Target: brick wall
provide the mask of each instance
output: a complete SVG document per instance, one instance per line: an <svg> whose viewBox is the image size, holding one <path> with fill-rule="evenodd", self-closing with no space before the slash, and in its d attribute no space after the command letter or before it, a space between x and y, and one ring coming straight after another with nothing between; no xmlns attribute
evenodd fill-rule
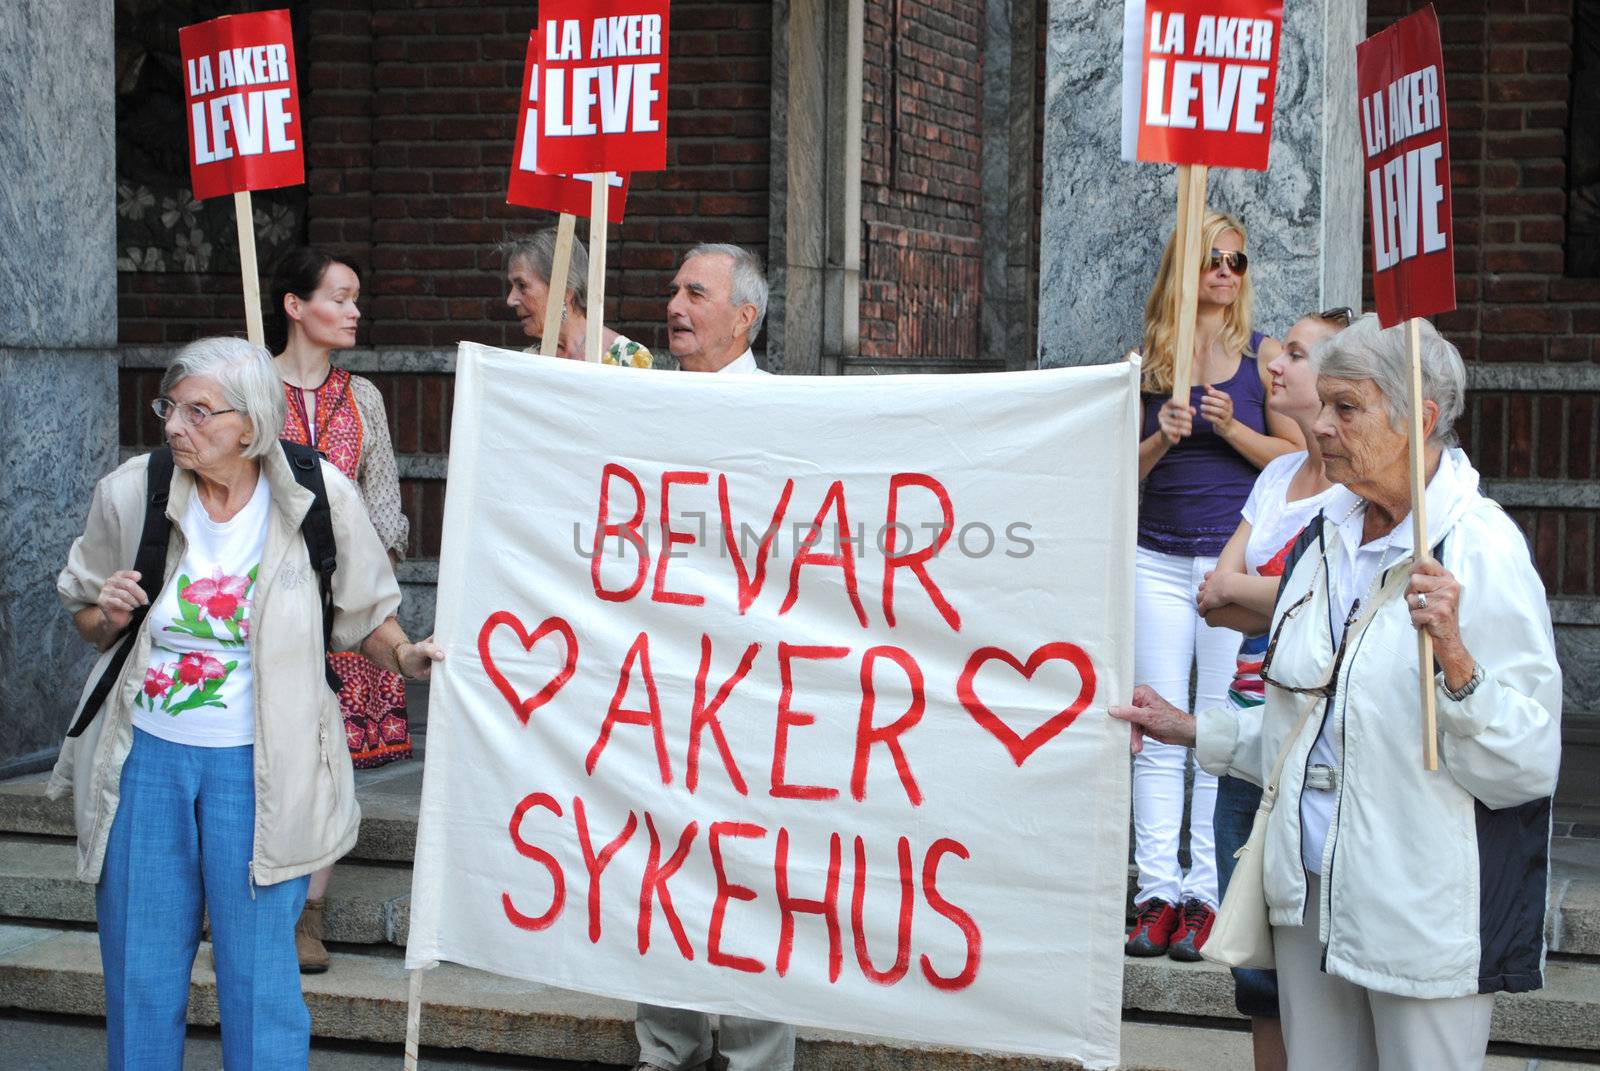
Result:
<svg viewBox="0 0 1600 1071"><path fill-rule="evenodd" d="M981 193L983 5L952 0L867 0L865 7L862 179L863 247L860 350L864 357L979 357Z"/></svg>
<svg viewBox="0 0 1600 1071"><path fill-rule="evenodd" d="M308 241L350 255L366 270L359 345L383 348L452 348L460 340L519 347L530 344L505 306L500 264L492 246L509 233L532 232L554 218L504 204L527 35L538 17L535 4L419 0L403 7L373 0L317 0L300 60L307 133ZM634 176L626 221L610 232L606 323L654 349L665 350L663 290L683 252L698 241L732 241L766 254L770 107L771 5L764 0L675 0L670 44L669 171ZM243 317L238 273L119 273L120 340L125 344L180 343L211 333L241 333ZM376 373L398 453L442 452L447 442L450 377ZM402 480L414 556L437 556L444 488L437 478ZM148 448L160 435L139 413L155 393L156 375L130 369L123 374L123 445Z"/></svg>
<svg viewBox="0 0 1600 1071"><path fill-rule="evenodd" d="M493 245L508 233L537 229L550 219L504 203L526 38L538 12L528 3L416 3L405 8L364 0L319 0L311 14L309 41L300 61L305 92L310 242L342 250L369 268L361 344L390 347L449 347L462 338L502 345L526 344L505 307ZM614 230L609 256L607 323L649 345L664 345L660 291L685 247L700 240L741 242L766 253L771 6L761 0L681 0L674 4L670 77L669 172L636 175L626 223ZM241 314L237 274L123 273L119 276L123 343L178 342L206 332L238 330Z"/></svg>
<svg viewBox="0 0 1600 1071"><path fill-rule="evenodd" d="M1501 0L1493 4L1439 3L1450 128L1459 309L1435 320L1469 362L1568 365L1600 361L1600 280L1564 277L1574 3L1584 0ZM1583 390L1473 390L1458 430L1478 469L1488 478L1587 481L1599 476L1600 396ZM1529 538L1541 574L1551 595L1596 595L1599 510L1544 507L1510 510ZM1422 4L1397 0L1369 0L1369 32L1376 32Z"/></svg>

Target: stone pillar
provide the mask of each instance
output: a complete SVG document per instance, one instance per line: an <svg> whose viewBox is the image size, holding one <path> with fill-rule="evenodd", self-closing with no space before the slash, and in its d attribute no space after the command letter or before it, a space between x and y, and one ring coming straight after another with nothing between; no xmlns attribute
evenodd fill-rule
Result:
<svg viewBox="0 0 1600 1071"><path fill-rule="evenodd" d="M841 357L854 356L859 348L861 217L862 80L864 0L779 0L774 4L769 275L774 292L768 315L766 351L770 370L793 374L837 373Z"/></svg>
<svg viewBox="0 0 1600 1071"><path fill-rule="evenodd" d="M118 443L114 49L113 0L9 0L0 14L0 162L0 472L0 703L0 775L43 762L59 742L90 665L90 649L77 637L55 594L55 579L82 524L94 482L116 464Z"/></svg>
<svg viewBox="0 0 1600 1071"><path fill-rule="evenodd" d="M981 316L981 355L1012 371L1033 367L1037 358L1034 326L1038 288L1033 277L1036 204L1034 183L1035 117L1035 80L1037 48L1036 0L987 0L983 76L983 262Z"/></svg>
<svg viewBox="0 0 1600 1071"><path fill-rule="evenodd" d="M1167 237L1175 225L1175 168L1120 160L1123 4L1073 0L1051 0L1048 26L1039 311L1039 359L1042 367L1115 361L1142 338L1142 311ZM1207 196L1211 206L1237 214L1248 228L1257 328L1280 337L1300 313L1340 305L1358 306L1361 292L1362 209L1355 81L1355 47L1364 35L1366 0L1300 0L1286 5L1269 171L1213 170Z"/></svg>

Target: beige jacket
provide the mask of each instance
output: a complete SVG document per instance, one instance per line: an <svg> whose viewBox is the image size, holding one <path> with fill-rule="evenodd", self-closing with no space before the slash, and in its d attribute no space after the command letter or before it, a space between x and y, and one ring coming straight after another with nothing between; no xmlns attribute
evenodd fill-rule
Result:
<svg viewBox="0 0 1600 1071"><path fill-rule="evenodd" d="M274 449L261 459L272 498L268 535L256 582L249 638L254 684L256 812L250 879L257 885L273 884L319 870L348 852L356 840L360 817L354 794L353 773L337 698L325 683L318 585L299 526L314 497L297 483L281 450ZM148 629L141 629L122 673L96 719L79 737L66 740L46 791L54 799L74 790L79 879L97 883L118 803L122 766L132 746L132 704L146 675L151 645ZM332 581L335 610L332 644L336 650L352 650L399 607L400 594L392 569L357 490L333 465L323 462L322 470L331 508L338 558ZM111 572L132 568L143 526L148 455L129 460L97 483L83 535L75 540L57 590L70 613L93 604ZM196 486L191 472L175 470L167 512L173 524L162 591L172 584L187 541L181 527ZM83 693L98 679L111 655L106 651L97 662Z"/></svg>

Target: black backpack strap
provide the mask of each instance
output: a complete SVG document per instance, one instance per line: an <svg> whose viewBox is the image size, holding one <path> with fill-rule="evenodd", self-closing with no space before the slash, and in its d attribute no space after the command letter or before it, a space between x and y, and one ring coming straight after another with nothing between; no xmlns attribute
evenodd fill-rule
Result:
<svg viewBox="0 0 1600 1071"><path fill-rule="evenodd" d="M111 659L85 701L77 718L67 734L69 738L78 737L95 718L119 676L136 641L142 623L160 592L164 582L171 523L166 513L174 465L170 449L163 447L150 453L147 467L146 506L142 532L133 568L141 575L139 583L146 596L146 604L135 609Z"/></svg>
<svg viewBox="0 0 1600 1071"><path fill-rule="evenodd" d="M321 454L312 447L285 440L279 440L296 482L313 494L314 500L303 521L301 528L311 565L317 574L322 615L323 646L325 653L330 652L334 613L332 591L332 576L337 567L337 553L329 501L321 469ZM325 657L325 676L330 689L338 694L343 684Z"/></svg>

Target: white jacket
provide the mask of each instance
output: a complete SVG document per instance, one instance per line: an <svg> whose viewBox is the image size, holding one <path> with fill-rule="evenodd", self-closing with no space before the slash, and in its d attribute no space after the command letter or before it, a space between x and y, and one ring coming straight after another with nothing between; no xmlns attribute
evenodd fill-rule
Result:
<svg viewBox="0 0 1600 1071"><path fill-rule="evenodd" d="M257 576L249 639L254 671L256 813L250 879L261 886L311 873L333 862L354 846L359 825L352 770L338 699L325 683L320 598L300 525L314 495L296 482L281 450L273 448L261 460L272 498L265 549ZM132 704L145 677L151 646L149 629L141 628L127 662L98 716L80 736L66 740L46 791L52 799L74 791L79 879L97 883L119 799L121 769L132 746ZM356 488L334 467L324 461L322 471L331 510L337 557L332 583L335 610L332 643L336 650L351 650L397 609L401 597L391 566ZM97 483L83 534L74 542L57 590L70 613L93 604L110 573L133 567L144 521L148 454L129 460ZM172 524L163 589L173 584L186 544L182 526L195 485L191 472L176 469L166 510ZM98 680L111 655L109 650L98 659L84 691Z"/></svg>
<svg viewBox="0 0 1600 1071"><path fill-rule="evenodd" d="M1449 450L1428 487L1429 536L1440 561L1461 583L1460 635L1486 676L1475 692L1458 704L1436 688L1440 769L1423 770L1416 632L1403 596L1415 557L1409 556L1385 571L1371 604L1350 629L1332 697L1326 700L1268 686L1265 705L1243 710L1209 710L1198 713L1197 754L1204 769L1261 783L1308 704L1314 708L1288 755L1264 850L1265 890L1273 926L1301 925L1308 882L1302 863L1300 798L1312 745L1326 720L1342 754L1335 804L1322 861L1320 937L1326 972L1380 992L1428 999L1541 987L1551 805L1560 759L1561 682L1545 594L1522 535L1497 504L1479 494L1477 474L1460 450ZM1326 680L1336 654L1328 616L1329 570L1342 568L1337 518L1317 517L1302 536L1286 565L1272 628L1310 591L1280 631L1269 674L1284 683L1315 684Z"/></svg>

